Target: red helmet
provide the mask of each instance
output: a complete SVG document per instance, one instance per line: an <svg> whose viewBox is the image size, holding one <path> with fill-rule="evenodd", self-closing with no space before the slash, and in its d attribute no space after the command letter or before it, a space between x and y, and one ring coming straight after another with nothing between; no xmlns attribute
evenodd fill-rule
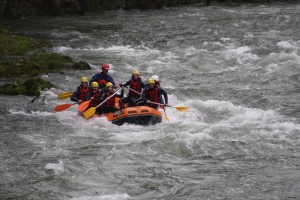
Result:
<svg viewBox="0 0 300 200"><path fill-rule="evenodd" d="M102 64L102 69L107 70L109 69L109 65L107 64Z"/></svg>

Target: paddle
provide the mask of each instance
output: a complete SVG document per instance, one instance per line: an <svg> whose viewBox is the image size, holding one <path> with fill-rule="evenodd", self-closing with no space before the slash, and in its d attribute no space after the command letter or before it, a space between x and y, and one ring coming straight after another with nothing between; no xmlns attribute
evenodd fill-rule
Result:
<svg viewBox="0 0 300 200"><path fill-rule="evenodd" d="M88 107L91 101L92 100L87 100L89 101L82 102L78 107L78 111L81 112L85 111Z"/></svg>
<svg viewBox="0 0 300 200"><path fill-rule="evenodd" d="M127 86L126 88L140 95L141 97L142 93L137 92L137 91L132 89Z"/></svg>
<svg viewBox="0 0 300 200"><path fill-rule="evenodd" d="M164 111L166 121L170 121L166 113L165 106L164 109L163 107Z"/></svg>
<svg viewBox="0 0 300 200"><path fill-rule="evenodd" d="M166 107L176 108L176 110L184 112L184 111L188 111L189 108L184 106L177 106L175 107L168 105ZM158 105L165 106L164 104L154 102L150 102L150 103Z"/></svg>
<svg viewBox="0 0 300 200"><path fill-rule="evenodd" d="M180 111L187 111L188 109L188 107L182 106L173 107L169 105L167 107L175 108ZM130 88L127 88L130 90L140 95L142 94ZM166 105L158 103L152 102L151 103L163 106L164 106Z"/></svg>
<svg viewBox="0 0 300 200"><path fill-rule="evenodd" d="M94 115L96 111L97 108L103 104L108 100L114 96L115 94L121 90L122 90L122 88L120 89L113 94L108 98L98 105L99 106L89 108L88 110L84 112L84 116L87 120L88 119Z"/></svg>
<svg viewBox="0 0 300 200"><path fill-rule="evenodd" d="M74 103L72 104L63 104L59 105L54 108L55 112L60 112L67 109L72 106L78 103Z"/></svg>
<svg viewBox="0 0 300 200"><path fill-rule="evenodd" d="M61 93L60 92L57 96L59 100L61 100L66 99L71 97L74 92L72 91L68 91L70 92Z"/></svg>

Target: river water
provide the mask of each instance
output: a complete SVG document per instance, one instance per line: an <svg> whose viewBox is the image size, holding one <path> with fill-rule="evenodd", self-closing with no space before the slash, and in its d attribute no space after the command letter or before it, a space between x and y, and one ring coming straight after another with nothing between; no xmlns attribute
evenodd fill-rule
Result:
<svg viewBox="0 0 300 200"><path fill-rule="evenodd" d="M1 138L0 153L0 199L71 199L75 200L158 199L300 199L300 87L300 4L276 4L260 5L250 4L232 7L217 6L205 7L185 7L146 11L112 11L97 15L25 18L11 23L8 28L16 33L50 40L55 44L54 51L88 62L93 66L93 70L42 75L57 87L43 92L42 96L31 104L31 98L23 96L1 96L0 111ZM59 113L52 112L55 106L69 101L57 101L56 93L75 89L79 83L79 78L85 75L90 77L99 70L100 63L109 63L113 68L109 71L117 82L123 82L129 79L134 68L138 68L145 79L156 73L161 77L163 88L168 92L171 106L189 106L189 112L181 112L169 107L166 112L171 121L147 127L132 125L116 126L101 118L88 120L77 117L76 106Z"/></svg>

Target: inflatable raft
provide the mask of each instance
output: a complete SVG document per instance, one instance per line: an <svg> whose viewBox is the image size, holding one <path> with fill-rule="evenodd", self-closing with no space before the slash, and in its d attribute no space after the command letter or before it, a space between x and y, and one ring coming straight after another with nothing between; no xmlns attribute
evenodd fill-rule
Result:
<svg viewBox="0 0 300 200"><path fill-rule="evenodd" d="M106 117L108 121L110 121L114 124L119 125L123 125L124 123L142 125L153 125L157 123L161 123L162 121L162 115L160 111L151 107L145 106L136 106L134 107L128 107L124 109L123 110L122 114L116 115L118 114L117 112L100 115L95 114L95 117Z"/></svg>

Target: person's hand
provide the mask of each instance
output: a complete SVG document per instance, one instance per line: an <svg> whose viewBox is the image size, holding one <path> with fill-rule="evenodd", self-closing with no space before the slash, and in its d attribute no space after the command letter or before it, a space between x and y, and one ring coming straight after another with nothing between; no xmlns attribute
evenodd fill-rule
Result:
<svg viewBox="0 0 300 200"><path fill-rule="evenodd" d="M149 100L145 101L148 103L151 103L151 101Z"/></svg>
<svg viewBox="0 0 300 200"><path fill-rule="evenodd" d="M125 88L122 86L122 90L123 92Z"/></svg>
<svg viewBox="0 0 300 200"><path fill-rule="evenodd" d="M122 87L122 82L121 83L120 81L119 86Z"/></svg>
<svg viewBox="0 0 300 200"><path fill-rule="evenodd" d="M79 100L77 101L79 105L80 104L82 103L82 100Z"/></svg>
<svg viewBox="0 0 300 200"><path fill-rule="evenodd" d="M94 100L94 97L91 97L91 100Z"/></svg>
<svg viewBox="0 0 300 200"><path fill-rule="evenodd" d="M106 101L110 99L108 96L106 99Z"/></svg>

